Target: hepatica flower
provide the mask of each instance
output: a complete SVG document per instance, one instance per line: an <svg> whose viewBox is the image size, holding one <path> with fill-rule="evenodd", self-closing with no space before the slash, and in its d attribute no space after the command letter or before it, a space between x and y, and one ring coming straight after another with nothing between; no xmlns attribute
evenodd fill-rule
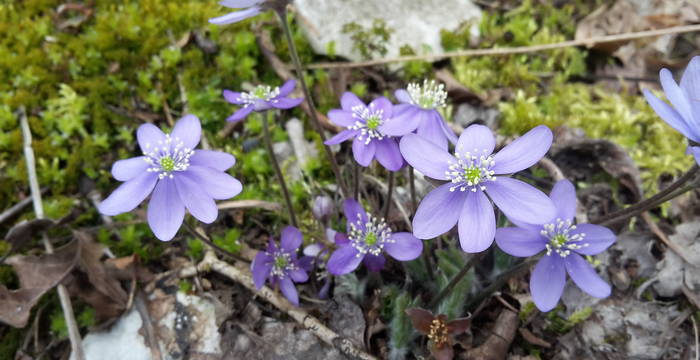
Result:
<svg viewBox="0 0 700 360"><path fill-rule="evenodd" d="M308 274L304 267L297 258L297 250L301 246L303 239L302 233L296 228L288 225L281 233L280 247L279 248L271 238L266 250L258 252L251 265L251 269L255 286L257 289L261 289L267 279L274 288L278 286L282 293L289 301L295 305L299 305L298 293L294 284L296 282L304 282L308 280Z"/></svg>
<svg viewBox="0 0 700 360"><path fill-rule="evenodd" d="M447 149L449 142L456 143L457 137L443 119L437 109L445 106L447 94L442 84L437 84L434 80L430 81L426 80L421 87L418 83L410 83L406 89L396 90L395 95L401 104L395 106L393 118L383 127L384 134L395 136L402 136L415 131L420 136L434 143L443 149Z"/></svg>
<svg viewBox="0 0 700 360"><path fill-rule="evenodd" d="M232 12L226 15L209 19L209 23L220 25L235 23L257 15L263 11L262 4L265 0L224 0L219 2L220 5L230 8L241 8L242 10Z"/></svg>
<svg viewBox="0 0 700 360"><path fill-rule="evenodd" d="M218 212L215 200L228 199L240 193L242 189L242 184L224 171L235 164L235 158L230 154L221 152L195 149L201 139L201 126L198 118L193 115L188 115L177 121L171 134L165 134L157 127L151 124L143 124L138 128L137 137L143 156L117 161L112 168L113 178L125 182L97 207L102 214L113 216L133 210L152 192L147 212L148 223L157 238L164 241L171 240L177 232L184 219L185 207L196 218L205 223L211 223L216 219Z"/></svg>
<svg viewBox="0 0 700 360"><path fill-rule="evenodd" d="M646 99L650 105L663 120L686 137L695 143L700 143L700 57L696 56L691 60L682 77L680 82L680 86L676 83L671 72L665 68L660 71L660 78L662 86L666 96L672 105L672 107L652 94L650 91L645 89L643 92ZM693 145L691 144L688 149L689 153L692 153L695 158L697 163L700 164L700 146Z"/></svg>
<svg viewBox="0 0 700 360"><path fill-rule="evenodd" d="M328 270L331 274L340 275L349 273L356 269L362 261L372 271L380 271L384 266L386 260L383 253L387 253L396 260L403 261L415 260L421 253L423 249L423 243L411 234L406 232L393 233L384 221L368 215L358 202L352 199L347 199L344 203L344 210L347 221L347 235L339 233L335 235L336 244L340 247L332 253L327 265Z"/></svg>
<svg viewBox="0 0 700 360"><path fill-rule="evenodd" d="M414 235L421 239L431 239L448 231L458 223L459 238L462 249L467 252L479 252L488 248L493 241L496 227L495 214L489 197L509 219L531 223L549 220L555 215L555 207L547 196L527 183L505 176L527 168L536 163L548 150L552 141L552 132L545 126L536 127L498 152L494 155L495 139L490 129L481 125L472 125L464 130L459 138L454 155L437 145L415 134L410 134L403 137L400 143L401 152L408 163L426 176L448 182L433 190L421 201L413 220Z"/></svg>
<svg viewBox="0 0 700 360"><path fill-rule="evenodd" d="M354 93L346 92L341 99L341 109L331 110L328 115L333 124L347 128L325 142L326 146L337 144L349 139L353 139L352 149L354 157L358 164L367 167L374 158L388 170L396 171L403 167L404 162L396 139L384 133L383 128L393 113L393 106L389 100L383 97L377 98L368 105L364 104Z"/></svg>
<svg viewBox="0 0 700 360"><path fill-rule="evenodd" d="M426 310L418 308L410 308L405 311L410 319L415 329L428 337L431 354L438 360L450 360L454 358L454 351L453 347L454 341L454 336L464 332L468 330L471 322L470 318L460 318L448 321L446 315L442 314L436 316Z"/></svg>
<svg viewBox="0 0 700 360"><path fill-rule="evenodd" d="M550 197L556 207L556 214L548 220L534 224L519 224L515 227L497 229L496 238L498 246L505 252L512 255L522 257L532 256L540 252L545 252L533 270L530 281L530 288L534 303L541 311L548 311L555 307L563 292L566 282L567 272L576 285L591 296L600 298L607 297L611 291L611 287L599 277L594 269L581 255L597 255L615 242L615 235L608 228L590 224L573 224L576 208L576 196L574 187L568 180L561 180L554 185Z"/></svg>
<svg viewBox="0 0 700 360"><path fill-rule="evenodd" d="M272 109L289 109L298 106L303 100L303 98L291 98L287 97L293 90L295 86L295 80L287 80L281 87L273 87L265 85L258 85L252 92L235 92L228 90L223 90L223 95L228 103L243 106L226 120L230 122L237 122L243 119L254 111L260 112Z"/></svg>

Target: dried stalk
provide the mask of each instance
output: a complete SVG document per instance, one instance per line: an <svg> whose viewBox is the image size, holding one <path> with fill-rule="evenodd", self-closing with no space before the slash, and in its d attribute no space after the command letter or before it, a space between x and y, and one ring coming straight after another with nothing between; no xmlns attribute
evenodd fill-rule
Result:
<svg viewBox="0 0 700 360"><path fill-rule="evenodd" d="M31 132L24 107L20 107L19 114L24 143L24 151L27 168L29 182L35 214L37 219L44 219L43 204L36 171L34 154L32 146L32 139ZM77 360L85 360L81 337L67 289L64 285L60 284L57 287L59 298L68 329L69 338L72 350ZM46 253L51 254L54 252L53 246L45 233L43 233L43 242Z"/></svg>

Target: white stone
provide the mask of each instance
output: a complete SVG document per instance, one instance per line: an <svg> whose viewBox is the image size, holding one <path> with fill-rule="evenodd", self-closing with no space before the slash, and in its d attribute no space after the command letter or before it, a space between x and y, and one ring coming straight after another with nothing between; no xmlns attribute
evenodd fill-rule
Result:
<svg viewBox="0 0 700 360"><path fill-rule="evenodd" d="M354 44L350 34L343 34L343 26L354 22L364 29L370 29L376 19L383 19L389 29L394 29L386 45L387 51L386 57L397 57L402 46L409 45L417 54L436 53L443 52L440 33L442 29L453 31L466 22L472 23L471 32L473 37L478 36L478 27L482 14L480 9L469 0L377 0L373 1L363 0L344 0L340 1L318 0L296 0L294 3L300 17L298 22L302 27L316 52L328 55L328 49L332 47L335 54L354 60L362 60L361 55L353 48ZM377 53L372 56L382 56Z"/></svg>
<svg viewBox="0 0 700 360"><path fill-rule="evenodd" d="M138 333L142 325L142 319L137 311L132 310L118 320L115 324L109 331L90 333L83 340L83 347L86 360L120 360L124 359L137 360L151 360L151 354L150 350L146 345L143 336ZM70 360L75 360L75 354L71 354Z"/></svg>

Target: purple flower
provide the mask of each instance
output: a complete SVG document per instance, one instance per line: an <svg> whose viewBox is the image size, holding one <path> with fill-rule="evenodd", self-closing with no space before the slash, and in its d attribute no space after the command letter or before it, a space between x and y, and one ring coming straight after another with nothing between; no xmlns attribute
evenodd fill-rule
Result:
<svg viewBox="0 0 700 360"><path fill-rule="evenodd" d="M358 164L367 167L375 157L382 166L391 171L397 171L403 167L404 162L396 139L383 133L383 127L392 116L393 112L393 106L389 100L383 97L377 98L367 106L354 93L346 92L341 99L342 109L332 109L328 115L333 124L347 128L325 142L326 145L338 144L346 140L354 138L352 146L353 155Z"/></svg>
<svg viewBox="0 0 700 360"><path fill-rule="evenodd" d="M198 118L193 115L187 115L177 121L171 134L165 134L157 127L152 124L143 124L138 128L137 137L139 145L144 155L115 162L112 168L112 175L119 181L125 182L97 207L101 213L107 215L115 215L133 210L153 191L147 211L148 223L156 237L163 241L171 240L177 232L184 219L186 207L195 218L205 223L211 223L217 218L218 210L214 200L228 199L240 193L242 189L242 184L224 171L235 164L235 158L231 155L223 152L195 149L201 138L201 126Z"/></svg>
<svg viewBox="0 0 700 360"><path fill-rule="evenodd" d="M316 279L323 282L321 288L318 292L318 298L327 300L331 283L331 277L327 271L325 259L330 251L323 243L314 243L303 248L303 252L304 256L300 259L303 267L309 271L316 269ZM333 242L338 232L330 228L326 228L326 240Z"/></svg>
<svg viewBox="0 0 700 360"><path fill-rule="evenodd" d="M420 136L434 143L443 149L447 149L449 140L453 144L457 142L457 138L453 131L445 122L437 109L444 106L447 95L443 85L432 81L425 80L422 87L416 83L409 84L406 90L402 89L396 91L395 96L403 104L395 105L393 118L384 125L382 130L385 134L393 136L402 136L415 131Z"/></svg>
<svg viewBox="0 0 700 360"><path fill-rule="evenodd" d="M251 265L251 269L255 286L258 289L262 288L266 280L270 279L270 284L275 287L279 285L280 290L289 301L295 305L299 306L299 300L297 291L293 282L304 282L308 280L307 272L300 262L297 258L297 250L302 245L303 239L302 233L296 228L292 226L288 226L282 230L281 237L281 245L279 249L271 238L266 251L259 251Z"/></svg>
<svg viewBox="0 0 700 360"><path fill-rule="evenodd" d="M545 254L534 268L530 281L530 289L535 304L542 311L548 311L555 307L563 292L566 282L567 272L577 286L592 296L600 298L609 296L611 287L599 277L594 269L581 255L595 255L607 249L615 240L615 235L607 228L598 225L586 224L573 225L576 208L576 193L573 185L568 180L561 180L555 184L550 196L557 210L556 214L547 221L531 224L517 223L517 227L501 228L496 231L496 242L503 251L514 256L525 257L532 256L544 250Z"/></svg>
<svg viewBox="0 0 700 360"><path fill-rule="evenodd" d="M700 56L696 56L691 60L683 74L680 82L680 86L676 83L671 72L665 68L660 71L660 77L662 86L666 96L673 106L672 107L652 94L650 91L645 89L643 92L646 99L650 105L663 120L686 137L695 143L700 143ZM690 145L688 148L688 152L693 154L698 164L700 164L700 146Z"/></svg>
<svg viewBox="0 0 700 360"><path fill-rule="evenodd" d="M295 80L291 79L286 82L280 87L273 88L266 85L260 85L250 92L235 92L228 90L223 90L223 95L227 102L237 105L244 106L226 120L230 122L237 122L245 118L253 111L261 112L275 108L280 109L289 109L298 106L303 100L303 98L289 98L287 97L293 90L295 86Z"/></svg>
<svg viewBox="0 0 700 360"><path fill-rule="evenodd" d="M326 196L317 196L314 201L312 209L313 216L322 223L326 223L333 211L333 201L330 197Z"/></svg>
<svg viewBox="0 0 700 360"><path fill-rule="evenodd" d="M224 25L238 22L257 15L264 9L261 6L266 0L224 0L219 2L220 5L230 8L246 8L243 10L235 11L223 16L209 19L210 24Z"/></svg>
<svg viewBox="0 0 700 360"><path fill-rule="evenodd" d="M421 253L423 249L422 242L411 234L406 232L393 233L384 221L368 215L358 202L352 199L347 199L344 203L344 210L347 220L347 235L339 233L335 236L336 243L339 247L332 254L328 262L327 267L330 273L336 275L341 275L349 273L356 269L363 260L368 269L372 271L380 271L385 263L385 257L381 254L385 252L395 259L401 261L408 261L416 259Z"/></svg>
<svg viewBox="0 0 700 360"><path fill-rule="evenodd" d="M555 214L555 207L545 194L526 183L503 175L517 172L532 166L548 151L552 141L552 132L545 126L536 127L495 154L492 154L495 146L495 138L488 127L481 125L472 125L465 129L459 138L454 156L441 147L415 134L404 135L400 143L401 152L408 163L426 176L448 182L433 190L421 201L413 220L414 235L421 239L431 239L448 231L458 223L459 237L462 249L467 252L479 252L488 248L493 241L496 227L495 215L489 197L509 219L531 223L548 220Z"/></svg>

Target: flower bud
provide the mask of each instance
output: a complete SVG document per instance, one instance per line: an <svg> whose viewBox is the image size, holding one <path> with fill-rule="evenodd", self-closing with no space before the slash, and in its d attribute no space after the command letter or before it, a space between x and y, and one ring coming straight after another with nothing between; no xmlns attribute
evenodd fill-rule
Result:
<svg viewBox="0 0 700 360"><path fill-rule="evenodd" d="M312 212L315 218L321 222L325 222L331 214L333 210L333 202L331 198L327 196L319 196L315 198L314 203L312 208Z"/></svg>

